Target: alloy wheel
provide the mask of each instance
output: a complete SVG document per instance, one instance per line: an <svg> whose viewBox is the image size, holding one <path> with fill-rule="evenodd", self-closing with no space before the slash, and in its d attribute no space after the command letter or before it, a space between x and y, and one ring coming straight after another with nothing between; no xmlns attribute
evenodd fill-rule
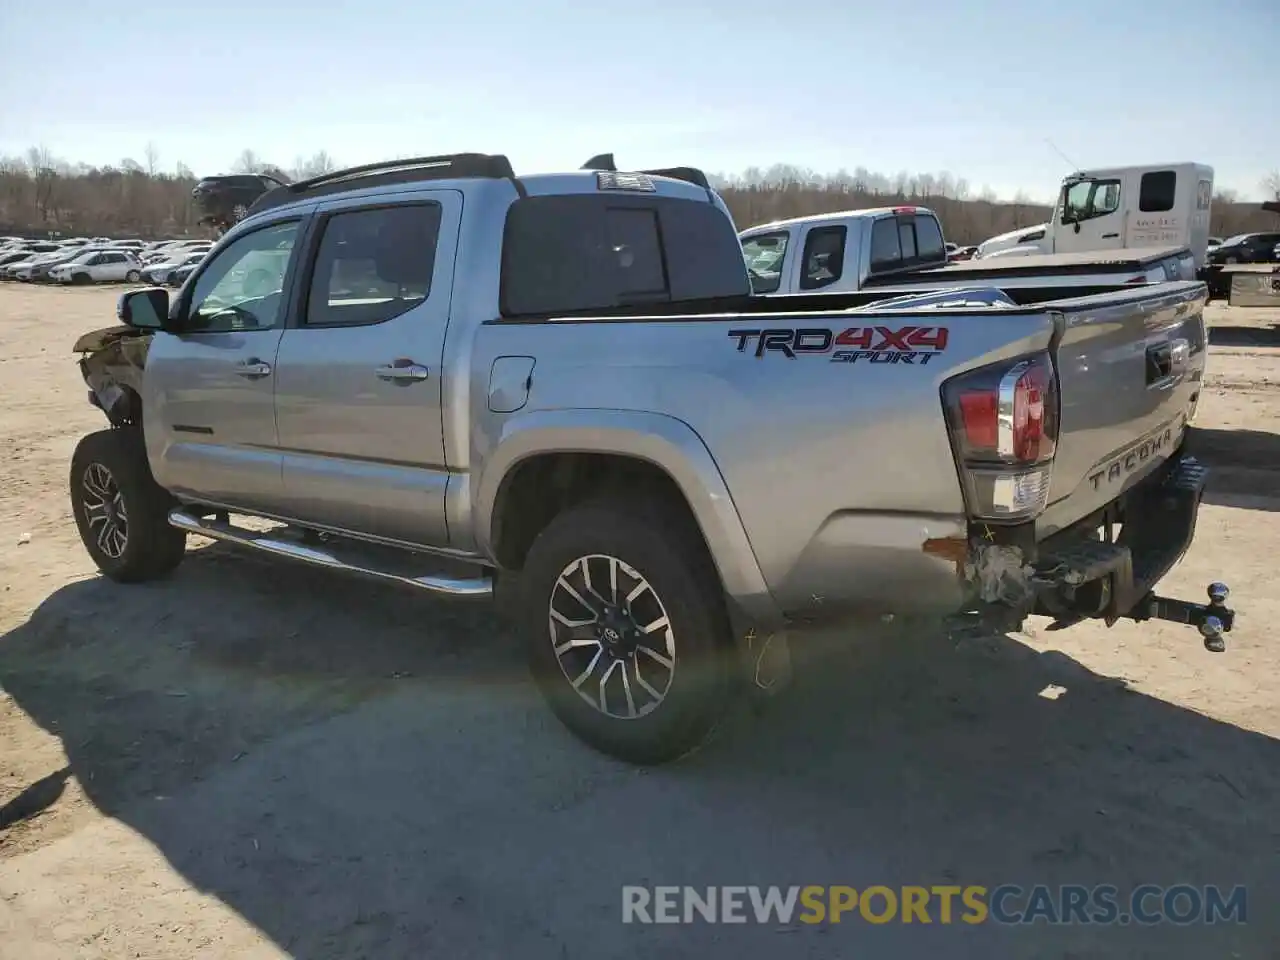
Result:
<svg viewBox="0 0 1280 960"><path fill-rule="evenodd" d="M99 463L91 463L83 474L81 502L89 529L102 553L110 559L116 560L122 557L127 547L128 539L128 517L122 494L114 477L106 467Z"/></svg>
<svg viewBox="0 0 1280 960"><path fill-rule="evenodd" d="M583 700L605 715L618 720L636 720L653 712L666 698L676 671L675 637L667 612L655 589L639 572L615 556L595 554L581 557L566 566L557 579L551 593L548 614L550 641L564 676Z"/></svg>

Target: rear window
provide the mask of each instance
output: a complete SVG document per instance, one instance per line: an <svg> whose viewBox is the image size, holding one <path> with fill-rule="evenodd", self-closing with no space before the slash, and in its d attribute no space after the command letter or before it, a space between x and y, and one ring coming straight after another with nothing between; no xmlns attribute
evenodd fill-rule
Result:
<svg viewBox="0 0 1280 960"><path fill-rule="evenodd" d="M513 204L508 214L504 234L500 304L504 317L538 316L599 311L641 304L746 296L752 292L742 251L731 222L713 203L652 196L637 197L613 194L588 194L522 198Z"/></svg>

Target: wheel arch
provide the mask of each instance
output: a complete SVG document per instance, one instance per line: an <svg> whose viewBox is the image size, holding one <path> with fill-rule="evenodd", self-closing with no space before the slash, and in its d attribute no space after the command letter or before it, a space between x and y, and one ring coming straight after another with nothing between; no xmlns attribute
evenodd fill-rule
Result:
<svg viewBox="0 0 1280 960"><path fill-rule="evenodd" d="M770 621L779 615L722 474L702 439L687 423L667 415L626 410L554 410L518 415L506 420L495 447L486 455L476 488L474 509L477 546L502 566L518 568L532 540L559 511L586 495L615 490L618 483L642 485L664 497L678 498L701 534L727 594L756 620Z"/></svg>

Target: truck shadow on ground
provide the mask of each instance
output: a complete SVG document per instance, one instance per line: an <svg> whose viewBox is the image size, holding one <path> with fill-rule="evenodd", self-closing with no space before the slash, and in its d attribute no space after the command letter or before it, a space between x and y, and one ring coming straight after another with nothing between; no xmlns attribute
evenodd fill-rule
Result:
<svg viewBox="0 0 1280 960"><path fill-rule="evenodd" d="M1066 657L1000 635L957 644L906 624L858 639L815 634L798 642L796 687L760 717L742 710L704 750L670 767L637 772L582 748L552 720L526 684L517 644L484 604L464 606L215 547L194 551L171 581L128 589L97 579L71 584L49 597L26 623L0 639L0 682L28 715L61 738L73 772L94 805L142 834L190 884L229 905L294 958L542 957L759 956L955 956L1138 956L1263 955L1280 933L1274 911L1280 743L1139 693ZM726 926L635 927L620 923L623 884L1002 884L1209 883L1250 885L1250 924L1213 927L974 927L845 924L823 928ZM1204 656L1190 631L1185 656Z"/></svg>
<svg viewBox="0 0 1280 960"><path fill-rule="evenodd" d="M1269 347L1280 346L1280 324L1271 324L1264 326L1246 326L1214 325L1209 327L1208 338L1210 345L1222 347L1253 347L1258 346Z"/></svg>
<svg viewBox="0 0 1280 960"><path fill-rule="evenodd" d="M1207 428L1196 427L1191 435L1189 451L1212 469L1205 495L1205 502L1251 509L1280 510L1280 434L1264 430Z"/></svg>

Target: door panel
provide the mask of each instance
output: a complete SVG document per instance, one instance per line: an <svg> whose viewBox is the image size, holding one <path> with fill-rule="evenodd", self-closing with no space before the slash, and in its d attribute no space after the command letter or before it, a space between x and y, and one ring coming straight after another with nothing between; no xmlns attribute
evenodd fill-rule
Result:
<svg viewBox="0 0 1280 960"><path fill-rule="evenodd" d="M1070 210L1075 222L1061 222L1055 225L1055 252L1063 253L1123 248L1125 244L1125 209L1129 199L1126 195L1126 186L1119 177L1078 182L1067 188L1064 215Z"/></svg>
<svg viewBox="0 0 1280 960"><path fill-rule="evenodd" d="M444 500L447 483L441 412L441 360L450 306L451 282L462 203L458 190L419 191L393 206L372 207L369 201L338 201L322 207L316 223L316 253L298 322L285 331L279 348L276 402L285 489L297 519L344 530L430 546L448 545Z"/></svg>
<svg viewBox="0 0 1280 960"><path fill-rule="evenodd" d="M276 357L287 314L305 222L298 218L240 235L214 257L186 288L190 292L175 309L175 316L184 317L182 333L157 333L150 348L145 381L144 422L150 460L160 483L178 494L255 512L279 513L284 505L274 403ZM256 286L245 283L246 266L258 270Z"/></svg>

